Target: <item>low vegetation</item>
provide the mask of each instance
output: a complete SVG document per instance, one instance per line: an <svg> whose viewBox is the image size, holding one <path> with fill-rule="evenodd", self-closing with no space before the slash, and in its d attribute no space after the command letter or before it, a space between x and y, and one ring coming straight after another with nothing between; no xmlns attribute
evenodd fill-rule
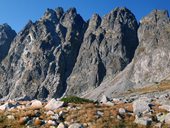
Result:
<svg viewBox="0 0 170 128"><path fill-rule="evenodd" d="M67 96L69 97L62 98L61 101L63 101L67 103L79 103L77 104L82 103L93 103L93 101L91 101L91 100L78 97L74 96Z"/></svg>

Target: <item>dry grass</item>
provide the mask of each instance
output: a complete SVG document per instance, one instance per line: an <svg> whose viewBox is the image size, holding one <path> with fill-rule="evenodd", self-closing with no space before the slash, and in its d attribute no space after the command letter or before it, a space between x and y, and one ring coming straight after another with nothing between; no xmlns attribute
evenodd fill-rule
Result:
<svg viewBox="0 0 170 128"><path fill-rule="evenodd" d="M125 127L130 128L144 128L143 126L137 125L133 123L135 119L134 115L133 114L129 114L128 112L132 112L133 108L131 103L123 103L117 104L113 106L100 105L92 103L80 104L76 104L72 103L68 105L73 109L67 110L66 107L60 108L54 111L54 113L58 113L62 111L66 113L64 116L65 121L70 122L70 123L75 122L83 124L86 124L87 128L121 128ZM34 125L41 128L49 128L49 125L47 124L41 126L40 124L41 124L40 120L50 120L50 116L46 114L46 110L42 108L38 110L28 109L25 110L15 109L15 111L5 112L0 112L0 128L24 128L24 125L20 125L18 122L22 116L23 117L28 116L28 117L33 118L37 112L41 113L41 115L38 120L34 121ZM117 119L118 112L119 108L123 108L127 110L128 111L125 115L120 115L122 118L122 120ZM159 105L157 103L153 108L155 111L154 115L155 115L160 112L167 112L164 110L159 109ZM16 120L12 121L6 118L7 116L8 115L14 115L15 119ZM75 108L79 108L80 109L75 109ZM100 114L96 113L100 112Z"/></svg>
<svg viewBox="0 0 170 128"><path fill-rule="evenodd" d="M137 89L129 90L129 92L125 93L127 95L132 93L143 94L151 93L156 92L160 92L168 90L170 90L170 81L163 81L159 83L155 83L154 85L150 86Z"/></svg>
<svg viewBox="0 0 170 128"><path fill-rule="evenodd" d="M91 123L91 124L90 128L108 128L116 126L119 127L120 123L120 120L117 119L118 111L118 110L120 107L124 108L128 111L132 111L132 105L130 104L118 104L114 106L99 105L91 104L84 104L80 110L71 111L67 113L66 117L66 121L71 122L71 121L78 122L83 123L81 124L87 123ZM134 123L130 124L128 123L134 121L134 116L127 114L125 114L124 119L122 124L128 124L130 126L134 125L132 124ZM97 115L97 111L99 111L104 114L98 115Z"/></svg>

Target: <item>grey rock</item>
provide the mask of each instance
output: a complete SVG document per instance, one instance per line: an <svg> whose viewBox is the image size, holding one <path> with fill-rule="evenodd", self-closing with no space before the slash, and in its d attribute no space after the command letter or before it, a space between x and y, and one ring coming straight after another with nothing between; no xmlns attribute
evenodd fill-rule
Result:
<svg viewBox="0 0 170 128"><path fill-rule="evenodd" d="M82 124L76 123L72 124L67 128L84 128Z"/></svg>
<svg viewBox="0 0 170 128"><path fill-rule="evenodd" d="M116 8L108 14L102 18L96 14L93 15L89 22L88 27L84 35L84 37L77 60L72 72L67 81L68 89L66 93L68 95L75 94L80 96L98 87L102 83L105 78L112 78L116 74L124 69L126 65L130 63L133 57L136 48L138 44L137 33L138 24L134 16L128 9L124 8Z"/></svg>
<svg viewBox="0 0 170 128"><path fill-rule="evenodd" d="M32 102L31 100L31 104L30 107L36 109L42 108L42 106L43 106L41 101L37 100L33 100Z"/></svg>
<svg viewBox="0 0 170 128"><path fill-rule="evenodd" d="M59 128L67 128L65 124L62 122L56 127Z"/></svg>
<svg viewBox="0 0 170 128"><path fill-rule="evenodd" d="M139 25L138 32L139 45L136 50L135 53L134 57L130 64L128 64L124 70L119 73L114 77L106 79L101 83L99 87L91 91L84 95L84 97L93 99L97 99L102 95L104 94L111 97L117 96L122 94L131 90L132 91L137 88L140 88L155 84L155 82L159 82L169 76L170 72L169 63L170 55L169 57L170 51L169 52L170 46L170 31L169 33L170 27L170 20L167 11L155 10L141 20Z"/></svg>
<svg viewBox="0 0 170 128"><path fill-rule="evenodd" d="M2 24L4 25L0 25L0 54L1 52L0 57L0 62L5 58L8 53L9 50L12 42L15 36L16 36L16 32L13 30L12 29L8 24Z"/></svg>
<svg viewBox="0 0 170 128"><path fill-rule="evenodd" d="M97 111L97 115L102 116L104 115L104 113L100 111Z"/></svg>
<svg viewBox="0 0 170 128"><path fill-rule="evenodd" d="M152 119L148 117L144 117L138 118L138 116L135 120L135 123L142 125L147 126L151 125L152 121Z"/></svg>
<svg viewBox="0 0 170 128"><path fill-rule="evenodd" d="M138 99L133 102L133 112L136 114L140 114L141 113L142 115L143 112L148 111L149 113L150 108L150 104L146 99L142 98Z"/></svg>
<svg viewBox="0 0 170 128"><path fill-rule="evenodd" d="M170 124L170 113L168 113L165 117L165 122L166 124Z"/></svg>
<svg viewBox="0 0 170 128"><path fill-rule="evenodd" d="M166 110L170 112L170 105L162 105L158 107L161 109L162 109Z"/></svg>
<svg viewBox="0 0 170 128"><path fill-rule="evenodd" d="M116 116L118 120L122 120L122 117L119 115Z"/></svg>
<svg viewBox="0 0 170 128"><path fill-rule="evenodd" d="M8 110L12 108L16 108L19 104L14 104L6 102L5 104L4 102L4 104L0 106L0 110L4 111L7 110Z"/></svg>
<svg viewBox="0 0 170 128"><path fill-rule="evenodd" d="M49 119L47 123L50 125L55 126L57 125L56 121L50 120Z"/></svg>
<svg viewBox="0 0 170 128"><path fill-rule="evenodd" d="M56 101L55 99L51 99L47 104L45 107L45 109L50 110L54 110L59 108L63 106L64 104L64 102L62 101Z"/></svg>
<svg viewBox="0 0 170 128"><path fill-rule="evenodd" d="M103 103L104 104L108 102L109 101L108 97L107 97L104 95L103 95L100 101L100 103Z"/></svg>
<svg viewBox="0 0 170 128"><path fill-rule="evenodd" d="M45 113L48 115L54 115L54 112L50 110Z"/></svg>
<svg viewBox="0 0 170 128"><path fill-rule="evenodd" d="M15 120L15 117L13 115L9 115L6 117L10 120Z"/></svg>
<svg viewBox="0 0 170 128"><path fill-rule="evenodd" d="M126 112L127 111L123 108L119 108L119 113L120 115L124 115Z"/></svg>
<svg viewBox="0 0 170 128"><path fill-rule="evenodd" d="M170 46L169 44L170 38L170 34L169 30L170 26L170 21L169 16L167 11L155 10L154 10L140 21L140 25L138 31L139 45L136 51L134 59L134 63L131 75L131 80L135 83L141 85L148 83L155 82L159 82L165 78L170 73L169 66L169 62L170 58L169 56L170 52L169 50Z"/></svg>
<svg viewBox="0 0 170 128"><path fill-rule="evenodd" d="M160 113L156 114L156 117L159 122L163 123L165 120L166 115L163 113Z"/></svg>
<svg viewBox="0 0 170 128"><path fill-rule="evenodd" d="M64 93L66 89L66 79L70 74L76 61L83 38L85 29L86 29L86 24L82 17L77 13L75 8L69 9L68 11L64 12L62 8L58 8L55 10L47 9L43 17L39 20L34 23L31 20L24 28L16 37L13 41L7 56L3 60L0 67L0 96L4 97L6 96L11 99L18 98L26 95L30 97L31 99L36 98L42 99L55 97L61 97Z"/></svg>
<svg viewBox="0 0 170 128"><path fill-rule="evenodd" d="M50 118L54 120L58 120L59 119L59 115L57 114L55 114L50 117Z"/></svg>
<svg viewBox="0 0 170 128"><path fill-rule="evenodd" d="M109 106L114 106L115 104L113 102L109 101L103 104Z"/></svg>

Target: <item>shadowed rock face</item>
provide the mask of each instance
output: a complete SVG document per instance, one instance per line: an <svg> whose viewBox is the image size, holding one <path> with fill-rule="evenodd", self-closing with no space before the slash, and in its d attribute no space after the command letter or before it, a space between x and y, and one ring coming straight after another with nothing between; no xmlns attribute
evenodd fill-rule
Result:
<svg viewBox="0 0 170 128"><path fill-rule="evenodd" d="M66 79L70 74L72 70L76 60L83 38L86 25L81 16L77 13L75 7L70 9L64 13L63 8L57 8L55 11L51 9L47 9L47 10L42 18L34 23L30 21L25 27L17 36L13 42L6 58L2 61L0 71L1 76L0 79L1 86L0 93L3 96L7 96L10 98L20 97L26 95L31 96L29 97L34 98L60 97L64 92L66 87L65 83Z"/></svg>
<svg viewBox="0 0 170 128"><path fill-rule="evenodd" d="M7 55L12 41L16 35L16 32L13 30L12 30L10 26L6 24L2 24L4 25L0 25L0 61L1 63L2 59L4 59L6 55Z"/></svg>
<svg viewBox="0 0 170 128"><path fill-rule="evenodd" d="M99 86L103 80L103 79L111 77L111 78L116 74L124 69L131 61L138 43L137 33L138 25L134 16L128 9L124 8L117 8L112 11L101 19L97 14L94 14L90 20L86 32L85 31L83 42L75 65L72 73L69 78L67 82L68 88L67 94L70 95L74 94L78 95L82 95L83 93L95 88Z"/></svg>

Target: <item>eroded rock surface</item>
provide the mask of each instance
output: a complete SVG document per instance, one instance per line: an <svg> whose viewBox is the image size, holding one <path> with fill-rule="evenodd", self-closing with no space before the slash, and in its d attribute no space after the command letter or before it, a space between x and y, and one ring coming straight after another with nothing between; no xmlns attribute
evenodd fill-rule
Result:
<svg viewBox="0 0 170 128"><path fill-rule="evenodd" d="M55 10L47 9L43 17L39 20L34 23L30 21L20 33L16 37L12 44L8 54L6 58L2 61L0 71L1 76L0 79L1 86L0 87L0 95L5 96L12 99L17 97L21 97L26 95L31 98L37 98L58 97L62 96L65 90L66 86L65 80L70 74L72 70L76 60L83 38L86 24L80 15L77 13L75 8L72 8L64 12L62 8L58 8Z"/></svg>
<svg viewBox="0 0 170 128"><path fill-rule="evenodd" d="M116 74L124 69L126 65L130 63L134 55L135 50L138 44L137 33L138 25L136 20L134 16L128 9L124 8L116 8L108 14L102 18L96 14L93 15L89 22L88 27L84 35L83 43L82 44L77 61L75 65L72 73L69 78L67 82L68 88L67 94L69 95L73 94L80 95L99 86L105 78L113 77Z"/></svg>

